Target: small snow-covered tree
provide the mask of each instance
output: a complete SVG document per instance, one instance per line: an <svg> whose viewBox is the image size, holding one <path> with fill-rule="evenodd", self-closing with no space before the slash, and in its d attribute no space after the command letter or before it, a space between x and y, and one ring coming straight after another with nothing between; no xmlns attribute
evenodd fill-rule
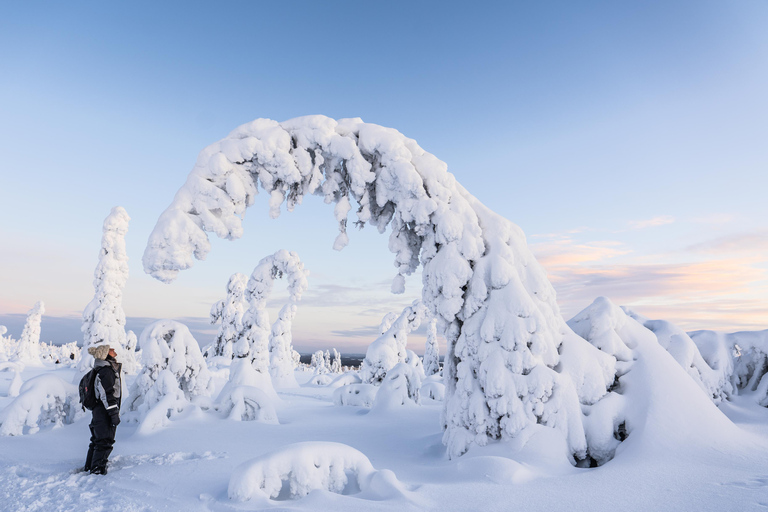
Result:
<svg viewBox="0 0 768 512"><path fill-rule="evenodd" d="M297 308L294 303L288 303L283 306L278 314L278 318L272 326L269 346L271 358L270 365L270 372L274 384L278 387L283 388L298 387L294 374L294 371L291 326L292 321L295 316Z"/></svg>
<svg viewBox="0 0 768 512"><path fill-rule="evenodd" d="M439 347L437 339L437 332L436 328L437 320L434 318L429 321L427 325L427 336L423 364L426 377L439 373Z"/></svg>
<svg viewBox="0 0 768 512"><path fill-rule="evenodd" d="M325 364L325 355L322 350L318 350L312 354L310 364L310 368L314 374L319 375L326 374L329 370Z"/></svg>
<svg viewBox="0 0 768 512"><path fill-rule="evenodd" d="M341 361L341 355L336 348L332 348L333 356L333 360L330 367L332 373L341 373L342 366Z"/></svg>
<svg viewBox="0 0 768 512"><path fill-rule="evenodd" d="M4 325L0 325L0 362L8 361L15 353L16 343L10 336L6 337L7 329Z"/></svg>
<svg viewBox="0 0 768 512"><path fill-rule="evenodd" d="M77 366L78 370L82 372L93 366L94 358L86 351L90 347L106 343L116 351L126 373L135 373L139 367L135 352L128 350L125 328L126 319L122 304L123 291L129 275L128 258L125 245L125 236L128 230L130 218L124 208L118 206L113 208L104 221L99 261L94 272L94 285L95 293L93 298L83 311L83 323L81 327L83 334L83 348Z"/></svg>
<svg viewBox="0 0 768 512"><path fill-rule="evenodd" d="M377 384L383 380L387 372L397 364L407 360L407 335L419 327L422 321L428 313L427 309L422 302L417 300L407 307L392 321L392 317L389 313L382 322L381 329L385 331L368 347L365 358L361 365L360 374L363 382Z"/></svg>
<svg viewBox="0 0 768 512"><path fill-rule="evenodd" d="M243 331L243 316L248 305L245 296L247 281L247 276L241 273L235 273L230 278L227 285L227 296L213 305L210 312L210 320L211 324L221 323L214 345L213 350L209 355L230 358L234 357L233 346L242 335Z"/></svg>
<svg viewBox="0 0 768 512"><path fill-rule="evenodd" d="M418 404L420 400L419 395L422 383L421 376L416 368L405 363L398 363L395 367L391 368L382 382L373 405L373 410L387 410L395 407L412 403Z"/></svg>
<svg viewBox="0 0 768 512"><path fill-rule="evenodd" d="M16 347L15 359L19 360L27 364L40 364L41 349L40 344L41 322L45 309L43 301L38 301L28 313L22 333Z"/></svg>
<svg viewBox="0 0 768 512"><path fill-rule="evenodd" d="M184 324L171 320L160 320L149 325L143 330L139 339L143 366L136 378L129 394L130 399L126 409L138 412L139 419L145 418L158 403L164 408L183 408L184 403L198 396L210 396L214 385L211 374L201 353L198 343ZM163 400L167 396L171 396L170 400Z"/></svg>

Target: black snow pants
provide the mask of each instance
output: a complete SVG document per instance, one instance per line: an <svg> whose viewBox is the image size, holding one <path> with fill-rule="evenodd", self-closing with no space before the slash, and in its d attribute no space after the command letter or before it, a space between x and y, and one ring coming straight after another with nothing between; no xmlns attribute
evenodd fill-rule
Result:
<svg viewBox="0 0 768 512"><path fill-rule="evenodd" d="M84 470L91 471L98 469L105 469L107 464L108 458L112 451L116 433L116 426L112 425L111 419L103 404L97 403L92 412L92 420L89 426L91 433L90 442Z"/></svg>

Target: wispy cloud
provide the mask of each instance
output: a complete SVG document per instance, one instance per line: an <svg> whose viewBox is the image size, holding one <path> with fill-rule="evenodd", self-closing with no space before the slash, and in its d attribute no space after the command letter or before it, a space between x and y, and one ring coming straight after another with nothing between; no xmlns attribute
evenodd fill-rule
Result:
<svg viewBox="0 0 768 512"><path fill-rule="evenodd" d="M671 216L667 215L663 215L659 216L656 216L650 219L637 221L629 221L629 228L633 230L637 230L664 225L671 224L675 222L675 218Z"/></svg>
<svg viewBox="0 0 768 512"><path fill-rule="evenodd" d="M768 269L765 256L768 240L763 231L721 237L687 247L682 250L651 254L644 254L634 251L626 244L608 241L598 242L579 242L569 239L531 245L535 255L545 268L556 290L563 315L568 318L585 307L598 296L605 295L620 304L636 308L643 314L672 321L690 329L708 328L721 330L760 329L768 327Z"/></svg>

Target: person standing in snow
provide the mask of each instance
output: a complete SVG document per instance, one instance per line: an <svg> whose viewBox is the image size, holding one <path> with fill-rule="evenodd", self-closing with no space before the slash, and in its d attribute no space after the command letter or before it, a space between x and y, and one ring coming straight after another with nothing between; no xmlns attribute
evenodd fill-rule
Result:
<svg viewBox="0 0 768 512"><path fill-rule="evenodd" d="M94 390L98 402L92 411L92 420L89 426L91 434L90 442L84 470L93 474L106 475L108 458L112 451L115 440L116 428L120 421L119 413L121 402L121 364L116 361L116 352L107 343L88 348L88 353L95 358L94 369L96 375L94 382Z"/></svg>

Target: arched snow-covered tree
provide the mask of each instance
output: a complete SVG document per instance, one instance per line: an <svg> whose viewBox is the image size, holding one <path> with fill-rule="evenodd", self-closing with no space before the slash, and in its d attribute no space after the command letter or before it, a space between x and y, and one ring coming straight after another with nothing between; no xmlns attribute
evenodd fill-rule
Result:
<svg viewBox="0 0 768 512"><path fill-rule="evenodd" d="M247 281L247 276L241 273L235 273L230 278L227 285L227 296L213 305L210 312L210 320L211 324L221 323L212 351L209 356L219 356L232 359L233 355L233 345L243 334L243 316L248 306L245 296Z"/></svg>
<svg viewBox="0 0 768 512"><path fill-rule="evenodd" d="M86 351L90 347L105 343L115 349L126 373L134 373L139 370L135 352L128 350L125 328L126 319L122 304L122 294L129 275L128 258L125 245L125 236L128 230L130 218L124 208L118 206L113 208L104 221L99 261L94 272L94 284L95 293L93 298L83 311L83 323L81 327L83 334L83 347L77 367L82 373L93 366L94 358Z"/></svg>
<svg viewBox="0 0 768 512"><path fill-rule="evenodd" d="M290 212L307 195L320 195L333 204L340 232L333 246L338 249L347 244L348 213L355 207L356 225L372 224L382 233L390 226L389 249L394 252L397 271L391 291L402 293L406 277L422 265L422 299L449 343L445 363L446 395L443 418L444 440L451 458L462 454L473 444L485 445L490 439L516 437L526 426L541 424L563 430L573 453L587 452L579 401L586 395L580 384L567 382L575 369L560 360L559 351L565 342L570 353L588 353L587 342L571 333L560 315L553 288L529 249L521 229L488 209L456 182L443 163L397 131L353 119L335 120L322 116L309 116L282 122L260 119L244 125L202 151L187 181L151 233L143 260L145 270L160 280L171 282L179 271L191 267L194 258L203 259L211 247L206 231L231 240L241 237L244 210L253 204L260 185L269 195L270 216L277 217L284 202ZM588 366L594 382L601 377L598 365ZM594 389L589 397L597 401L607 390Z"/></svg>
<svg viewBox="0 0 768 512"><path fill-rule="evenodd" d="M423 363L425 374L427 377L439 373L439 347L437 339L437 332L436 328L437 320L432 318L427 325L427 337L425 347L425 351Z"/></svg>
<svg viewBox="0 0 768 512"><path fill-rule="evenodd" d="M40 340L42 315L46 312L43 301L38 301L28 313L22 333L16 347L15 359L23 362L26 364L41 364L41 353Z"/></svg>
<svg viewBox="0 0 768 512"><path fill-rule="evenodd" d="M282 249L262 259L257 265L248 280L246 294L249 306L243 318L245 336L238 342L240 348L238 356L241 357L247 343L250 356L257 371L267 371L283 385L292 386L295 381L293 374L294 365L293 361L290 330L292 321L295 315L295 303L299 301L308 286L307 277L309 273L295 252ZM275 280L283 276L287 278L289 297L288 309L282 309L276 326L269 326L269 318L266 308L266 302L270 295Z"/></svg>

